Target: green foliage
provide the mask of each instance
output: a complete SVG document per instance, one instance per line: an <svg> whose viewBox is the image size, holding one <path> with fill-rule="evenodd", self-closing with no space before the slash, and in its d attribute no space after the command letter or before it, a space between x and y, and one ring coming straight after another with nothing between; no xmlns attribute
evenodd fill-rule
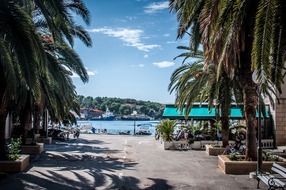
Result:
<svg viewBox="0 0 286 190"><path fill-rule="evenodd" d="M161 118L164 108L162 104L154 102L137 100L133 99L110 98L106 97L96 97L94 98L89 96L87 97L82 96L78 96L78 100L81 108L96 108L105 111L107 106L108 107L110 111L117 115L128 115L135 111L139 114L144 114L150 117L157 119Z"/></svg>
<svg viewBox="0 0 286 190"><path fill-rule="evenodd" d="M173 135L172 137L174 130L174 128L176 121L170 120L162 120L158 126L157 125L157 130L160 135L164 141L172 141L173 139Z"/></svg>
<svg viewBox="0 0 286 190"><path fill-rule="evenodd" d="M126 105L121 105L119 109L119 113L122 115L128 115L132 113L132 107L129 105L128 105L124 104Z"/></svg>
<svg viewBox="0 0 286 190"><path fill-rule="evenodd" d="M59 0L43 0L39 1L33 0L18 1L14 0L6 0L1 1L0 12L0 79L1 83L0 98L2 102L0 107L1 113L1 117L6 116L8 112L13 112L21 117L28 114L40 115L44 110L48 110L51 121L61 121L65 119L71 121L75 121L75 118L71 111L75 112L79 114L80 109L79 104L76 100L77 95L75 87L72 80L73 73L78 75L83 82L88 82L88 75L85 67L79 56L73 48L75 38L79 38L86 46L91 46L92 42L88 32L77 22L81 17L85 23L89 24L90 14L82 0L71 1ZM5 143L1 140L0 147L0 159L6 154L4 149ZM21 120L21 125L26 124L29 117L22 117ZM16 150L16 142L12 141L11 150ZM10 159L15 159L17 156L15 151ZM41 109L35 109L36 106ZM35 113L36 111L41 113Z"/></svg>
<svg viewBox="0 0 286 190"><path fill-rule="evenodd" d="M217 130L221 131L222 129L221 122L220 121L216 121L214 124L216 130Z"/></svg>
<svg viewBox="0 0 286 190"><path fill-rule="evenodd" d="M8 158L9 160L13 160L13 161L18 159L20 156L19 157L21 142L21 138L12 138L10 143L8 145Z"/></svg>
<svg viewBox="0 0 286 190"><path fill-rule="evenodd" d="M245 110L253 110L245 112L245 117L250 119L247 120L247 127L251 128L255 128L255 112L257 104L255 101L259 95L268 96L273 106L275 98L281 93L285 74L285 58L286 22L285 1L279 0L245 0L241 1L211 0L196 1L192 0L169 0L170 10L176 14L178 23L178 37L182 38L190 30L190 43L195 51L199 49L198 42L202 45L205 57L205 65L214 64L216 68L217 77L221 77L224 72L230 79L238 78L239 85L243 90L245 106ZM246 153L247 159L256 159L255 149L253 145L255 142L255 133L247 134L247 149ZM254 69L256 72L256 80L258 85L252 82L252 76ZM254 92L259 85L260 93ZM222 126L225 128L225 121Z"/></svg>
<svg viewBox="0 0 286 190"><path fill-rule="evenodd" d="M280 156L274 155L270 152L263 152L263 153L262 157L264 161L275 161L275 162L279 161L279 157Z"/></svg>
<svg viewBox="0 0 286 190"><path fill-rule="evenodd" d="M235 153L230 153L229 155L229 159L233 161L237 161L242 159L241 154L238 152L233 152Z"/></svg>

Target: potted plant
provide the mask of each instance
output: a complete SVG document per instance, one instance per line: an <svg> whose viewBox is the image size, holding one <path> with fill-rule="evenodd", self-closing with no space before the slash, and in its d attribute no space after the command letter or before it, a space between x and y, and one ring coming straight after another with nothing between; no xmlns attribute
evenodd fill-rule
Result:
<svg viewBox="0 0 286 190"><path fill-rule="evenodd" d="M10 142L7 147L8 151L7 159L9 160L0 161L0 171L3 172L19 172L24 170L28 167L29 163L29 155L21 155L20 152L21 142L21 138L17 138L17 139L12 138Z"/></svg>
<svg viewBox="0 0 286 190"><path fill-rule="evenodd" d="M26 144L22 144L21 148L21 152L25 154L31 154L35 155L40 154L43 152L44 148L43 143L37 143L36 140L37 136L38 138L38 134L35 138L34 134L35 136L34 131L34 129L33 129L29 131L27 137L26 136L24 143Z"/></svg>
<svg viewBox="0 0 286 190"><path fill-rule="evenodd" d="M223 153L225 150L225 148L218 144L207 144L209 145L205 145L206 149L206 151L207 155L212 156L217 156L223 154Z"/></svg>
<svg viewBox="0 0 286 190"><path fill-rule="evenodd" d="M164 149L172 149L173 145L172 140L173 140L173 136L174 128L176 122L171 120L162 120L158 126L157 127L157 131L162 139L164 144Z"/></svg>
<svg viewBox="0 0 286 190"><path fill-rule="evenodd" d="M9 143L7 147L8 147L8 159L11 160L15 161L15 160L19 159L20 155L20 154L21 138L17 138L17 139L12 138L10 143Z"/></svg>
<svg viewBox="0 0 286 190"><path fill-rule="evenodd" d="M226 174L245 175L256 170L257 165L257 161L251 161L245 160L245 155L242 155L236 152L228 155L219 155L218 158L218 167ZM271 153L264 153L263 158L262 170L266 172L270 172L270 171L274 161L285 167L286 165L285 159L276 155L274 155Z"/></svg>
<svg viewBox="0 0 286 190"><path fill-rule="evenodd" d="M200 128L200 126L196 125L192 125L194 126L191 126L192 133L193 135L193 139L191 139L190 138L189 143L192 149L199 150L201 149L201 141L202 140L198 139L198 137L201 133Z"/></svg>

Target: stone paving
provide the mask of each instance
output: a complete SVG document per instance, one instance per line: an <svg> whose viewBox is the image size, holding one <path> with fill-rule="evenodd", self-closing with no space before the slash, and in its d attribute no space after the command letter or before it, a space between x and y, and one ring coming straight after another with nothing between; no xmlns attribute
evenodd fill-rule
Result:
<svg viewBox="0 0 286 190"><path fill-rule="evenodd" d="M158 190L176 189L181 190L203 190L207 189L214 190L228 190L255 189L257 182L246 175L224 175L217 167L217 157L208 157L204 151L165 151L160 143L156 141L151 137L144 137L101 135L81 135L79 139L73 139L68 142L59 142L45 147L45 153L33 159L31 166L26 172L4 176L0 178L0 190L7 190L53 189L51 190L70 189L110 189L131 190L135 189Z"/></svg>

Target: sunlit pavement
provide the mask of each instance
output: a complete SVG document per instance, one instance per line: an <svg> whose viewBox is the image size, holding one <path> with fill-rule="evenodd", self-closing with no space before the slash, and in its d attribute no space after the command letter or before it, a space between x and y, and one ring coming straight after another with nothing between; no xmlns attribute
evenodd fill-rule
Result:
<svg viewBox="0 0 286 190"><path fill-rule="evenodd" d="M156 141L151 137L115 136L101 135L81 135L79 139L72 139L68 142L59 142L56 144L45 146L46 152L40 156L33 159L31 167L25 172L19 174L9 175L0 180L0 190L33 189L50 189L54 190L61 189L120 189L124 190L131 189L193 189L230 190L255 189L256 185L256 180L249 179L247 175L224 175L217 167L217 158L207 156L204 151L165 151L160 143Z"/></svg>

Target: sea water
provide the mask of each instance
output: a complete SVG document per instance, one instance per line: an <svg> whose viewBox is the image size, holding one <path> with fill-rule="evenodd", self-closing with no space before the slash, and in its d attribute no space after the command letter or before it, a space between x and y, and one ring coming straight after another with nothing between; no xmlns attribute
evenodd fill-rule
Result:
<svg viewBox="0 0 286 190"><path fill-rule="evenodd" d="M135 132L137 132L143 128L140 126L144 126L145 130L147 125L148 126L149 126L147 130L151 132L153 136L155 133L155 126L160 122L158 121L131 121L115 120L111 121L97 120L79 120L81 121L77 121L79 127L80 126L89 126L94 128L96 133L101 133L105 132L111 134L119 134L119 132L126 132L130 131L130 135L134 133L134 129L135 127ZM91 130L87 130L88 133L92 133L92 131Z"/></svg>

